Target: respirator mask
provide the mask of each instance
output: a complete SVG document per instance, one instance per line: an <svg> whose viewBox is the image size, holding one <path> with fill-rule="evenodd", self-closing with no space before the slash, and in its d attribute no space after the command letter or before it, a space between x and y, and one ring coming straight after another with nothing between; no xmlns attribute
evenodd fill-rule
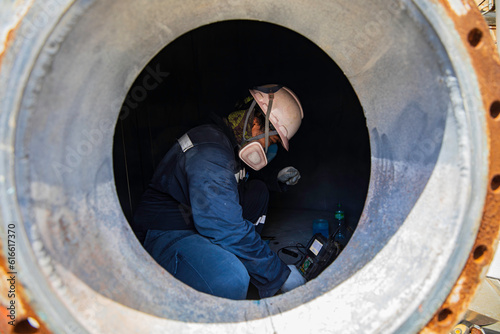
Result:
<svg viewBox="0 0 500 334"><path fill-rule="evenodd" d="M269 136L278 135L278 132L274 129L270 123L269 118L271 113L274 95L282 87L278 85L267 87L262 86L254 88L269 95L269 102L267 110L265 113L265 130L263 134L247 139L245 135L247 130L248 121L253 120L255 116L255 112L261 112L255 110L256 104L255 98L247 111L242 138L240 145L239 158L246 164L254 170L258 171L267 165L270 160L276 155L277 145L269 149ZM265 137L265 150L257 140Z"/></svg>

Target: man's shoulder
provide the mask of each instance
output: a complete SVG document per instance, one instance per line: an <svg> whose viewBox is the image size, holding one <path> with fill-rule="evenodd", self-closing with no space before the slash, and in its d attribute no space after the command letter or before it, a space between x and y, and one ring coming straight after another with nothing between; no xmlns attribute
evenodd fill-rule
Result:
<svg viewBox="0 0 500 334"><path fill-rule="evenodd" d="M220 146L225 149L232 151L232 146L230 141L226 134L218 127L212 124L204 124L196 127L188 131L187 134L194 146L205 145L216 146Z"/></svg>

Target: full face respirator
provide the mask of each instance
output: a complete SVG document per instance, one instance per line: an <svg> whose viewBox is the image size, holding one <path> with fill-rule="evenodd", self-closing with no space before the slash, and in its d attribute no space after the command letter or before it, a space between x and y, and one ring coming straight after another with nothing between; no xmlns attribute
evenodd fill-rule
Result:
<svg viewBox="0 0 500 334"><path fill-rule="evenodd" d="M268 157L275 157L277 146L274 145L270 150L269 145L269 136L278 135L278 131L273 128L269 121L272 109L274 94L283 87L279 85L272 85L268 86L261 86L254 88L256 90L269 95L269 101L267 109L265 113L265 128L264 133L257 136L246 139L247 128L249 120L253 121L256 112L260 112L255 109L257 101L254 99L246 114L243 130L242 140L240 144L239 158L246 164L253 169L257 171L261 169L267 165L269 161ZM257 140L265 137L265 150Z"/></svg>

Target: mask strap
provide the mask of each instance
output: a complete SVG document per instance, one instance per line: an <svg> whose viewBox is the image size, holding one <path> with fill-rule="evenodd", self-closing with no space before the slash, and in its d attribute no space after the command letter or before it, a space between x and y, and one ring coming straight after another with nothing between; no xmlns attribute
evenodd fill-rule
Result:
<svg viewBox="0 0 500 334"><path fill-rule="evenodd" d="M254 99L249 109L248 109L244 125L242 139L240 146L244 146L243 145L245 142L246 141L245 136L247 129L247 127L250 115L252 112L256 104L256 100Z"/></svg>
<svg viewBox="0 0 500 334"><path fill-rule="evenodd" d="M265 134L261 134L259 135L258 135L247 140L248 142L260 139L265 137ZM273 130L269 132L269 136L278 135L280 134L275 130Z"/></svg>
<svg viewBox="0 0 500 334"><path fill-rule="evenodd" d="M269 95L269 102L267 111L265 119L265 152L267 155L268 150L269 138L269 118L271 113L274 96L274 92L270 92Z"/></svg>

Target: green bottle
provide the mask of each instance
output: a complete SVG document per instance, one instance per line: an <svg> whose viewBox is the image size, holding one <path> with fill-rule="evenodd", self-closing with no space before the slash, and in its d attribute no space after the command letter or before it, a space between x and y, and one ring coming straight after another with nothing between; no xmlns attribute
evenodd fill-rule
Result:
<svg viewBox="0 0 500 334"><path fill-rule="evenodd" d="M334 216L336 221L338 222L339 226L342 224L343 224L344 218L344 211L342 209L341 203L339 202L337 207L338 207L336 212L335 210L335 216Z"/></svg>

